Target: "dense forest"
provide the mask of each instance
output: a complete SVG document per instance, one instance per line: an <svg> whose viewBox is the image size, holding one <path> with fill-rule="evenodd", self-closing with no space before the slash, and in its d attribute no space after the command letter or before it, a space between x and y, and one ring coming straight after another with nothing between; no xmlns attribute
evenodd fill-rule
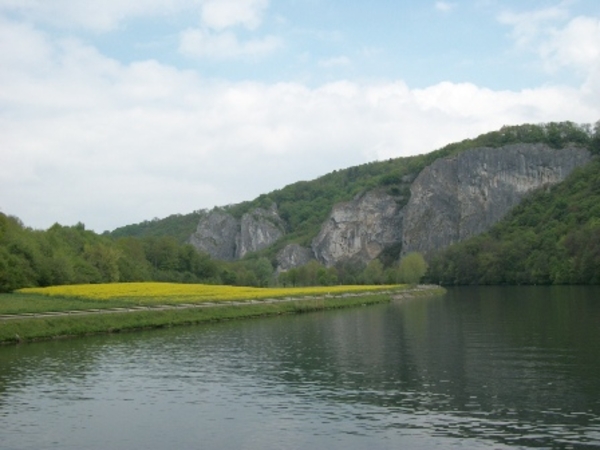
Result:
<svg viewBox="0 0 600 450"><path fill-rule="evenodd" d="M277 203L288 232L278 244L258 254L251 254L237 262L216 261L194 249L186 241L206 211L175 215L131 225L100 235L86 229L82 223L72 226L54 225L47 230L35 230L26 226L17 218L0 213L0 293L27 286L148 280L265 286L272 284L292 285L415 282L427 268L418 254L398 262L397 251L392 255L388 253L364 267L349 263L327 268L315 261L282 274L275 274L274 253L286 243L295 242L307 245L316 234L334 204L376 187L385 188L402 203L409 199L408 183L425 167L437 159L477 147L498 147L515 143L545 143L556 149L572 143L585 147L600 155L600 122L593 126L564 122L539 125L512 126L446 146L429 154L370 163L333 172L315 180L298 182L250 201L222 208L238 217L253 208ZM431 262L427 277L431 281L446 284L502 284L599 283L600 276L600 162L594 162L576 171L564 182L547 191L539 192L528 198L490 232L449 248Z"/></svg>
<svg viewBox="0 0 600 450"><path fill-rule="evenodd" d="M19 219L0 213L0 292L9 292L21 287L116 282L147 281L160 281L259 286L278 284L290 286L349 284L376 284L406 282L416 283L425 271L424 261L414 255L399 265L385 269L380 261L375 260L366 267L327 268L315 261L276 277L272 262L263 256L253 255L241 261L235 262L216 261L187 244L181 244L170 236L160 236L111 238L99 235L85 228L81 223L74 226L63 226L56 224L44 231L34 230L24 226Z"/></svg>
<svg viewBox="0 0 600 450"><path fill-rule="evenodd" d="M206 215L206 211L202 210L198 210L188 214L174 214L162 219L156 218L139 223L122 226L112 231L103 233L105 236L109 236L114 238L129 237L162 237L166 236L174 238L179 243L185 243L195 229L200 219Z"/></svg>
<svg viewBox="0 0 600 450"><path fill-rule="evenodd" d="M44 231L34 230L26 227L16 218L0 214L0 290L5 292L26 286L35 286L126 281L163 280L186 282L209 280L216 275L216 265L209 257L198 252L190 245L181 245L172 237L122 238L115 239L99 235L86 229L82 223L72 226L63 226L56 224Z"/></svg>

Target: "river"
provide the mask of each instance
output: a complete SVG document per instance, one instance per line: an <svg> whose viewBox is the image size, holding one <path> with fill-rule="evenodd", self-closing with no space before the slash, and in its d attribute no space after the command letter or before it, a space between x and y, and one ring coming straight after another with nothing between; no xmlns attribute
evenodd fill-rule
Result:
<svg viewBox="0 0 600 450"><path fill-rule="evenodd" d="M0 348L0 449L5 450L88 450L241 449L255 450L308 449L426 449L439 448L492 449L545 448L600 449L600 287L476 287L451 289L444 296L334 311L21 345Z"/></svg>

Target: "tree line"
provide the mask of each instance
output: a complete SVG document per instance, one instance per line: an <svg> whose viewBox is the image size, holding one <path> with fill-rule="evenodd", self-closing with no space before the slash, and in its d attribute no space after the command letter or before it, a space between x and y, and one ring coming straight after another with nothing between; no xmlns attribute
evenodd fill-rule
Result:
<svg viewBox="0 0 600 450"><path fill-rule="evenodd" d="M280 273L275 270L276 263L264 256L253 254L240 261L229 262L213 260L208 254L197 251L192 245L179 243L175 238L168 236L122 237L114 238L87 230L82 223L72 226L53 225L47 230L34 230L25 226L18 218L0 213L0 292L8 292L24 287L76 284L145 281L158 281L256 286L264 287L273 285L296 286L350 284L376 284L406 282L416 282L415 273L420 277L426 272L422 257L410 256L402 264L386 269L378 259L365 266L349 263L338 267L326 268L315 260L304 266Z"/></svg>
<svg viewBox="0 0 600 450"><path fill-rule="evenodd" d="M196 282L216 277L217 266L208 256L198 252L190 245L181 245L173 238L164 236L139 238L128 237L115 239L93 233L80 223L74 226L54 225L45 231L29 229L17 218L0 213L0 291L7 292L21 287L129 281L164 280L182 282Z"/></svg>
<svg viewBox="0 0 600 450"><path fill-rule="evenodd" d="M152 280L262 286L273 284L286 285L384 283L411 280L397 260L400 249L394 248L366 266L348 262L327 269L315 261L282 274L275 273L275 254L288 242L309 245L335 203L348 200L358 193L377 187L386 189L401 202L408 199L407 182L436 159L453 155L472 148L497 147L519 143L543 143L557 149L572 143L587 148L596 155L600 155L600 121L593 126L562 122L546 124L510 126L447 146L425 155L375 162L333 172L310 182L302 181L244 203L224 208L237 217L258 206L268 207L275 201L286 224L286 236L268 249L237 262L216 261L185 243L206 211L176 215L119 228L112 233L96 234L80 223L74 226L54 225L45 231L28 229L19 219L0 213L0 291L5 292L21 287L61 284ZM594 164L573 173L567 181L553 188L547 197L540 193L523 202L508 218L488 233L451 247L432 261L427 275L430 281L446 284L507 284L598 283L600 197Z"/></svg>

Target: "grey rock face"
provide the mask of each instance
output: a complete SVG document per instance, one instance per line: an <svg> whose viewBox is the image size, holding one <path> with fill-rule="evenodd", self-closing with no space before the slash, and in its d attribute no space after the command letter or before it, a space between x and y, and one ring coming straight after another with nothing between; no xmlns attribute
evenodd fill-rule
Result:
<svg viewBox="0 0 600 450"><path fill-rule="evenodd" d="M575 168L590 161L591 155L587 150L573 147L560 150L552 149L542 144L529 145L519 144L496 149L486 148L469 150L452 158L438 160L423 170L411 186L411 197L405 209L402 253L418 251L426 255L485 231L501 219L531 191L560 182Z"/></svg>
<svg viewBox="0 0 600 450"><path fill-rule="evenodd" d="M284 235L284 229L283 222L277 213L277 209L274 204L269 210L258 208L242 216L241 220L237 220L231 215L225 212L217 210L211 212L199 222L196 232L190 238L190 243L196 248L209 254L215 259L224 260L235 260L241 258L249 252L257 251L267 247Z"/></svg>
<svg viewBox="0 0 600 450"><path fill-rule="evenodd" d="M194 234L190 238L190 242L194 247L211 255L212 258L223 260L234 260L236 257L236 240L239 233L239 222L231 215L221 211L216 210L209 213L205 218L201 219Z"/></svg>
<svg viewBox="0 0 600 450"><path fill-rule="evenodd" d="M531 191L560 182L575 168L591 161L591 155L587 150L573 147L557 151L541 144L520 144L496 149L484 148L469 150L452 158L440 159L424 169L414 180L408 176L401 180L406 188L410 182L410 198L404 209L399 206L396 198L380 190L370 191L350 201L335 205L309 249L293 244L287 246L277 255L279 272L303 265L315 258L328 267L347 260L366 263L379 256L384 249L401 244L403 255L414 250L423 253L426 257L436 251L485 231L501 219ZM261 250L271 245L284 235L284 225L274 204L270 209L258 208L246 214L239 221L224 211L215 210L202 219L190 240L195 247L210 254L214 259L229 260L239 259L249 252Z"/></svg>
<svg viewBox="0 0 600 450"><path fill-rule="evenodd" d="M268 210L258 208L242 216L240 227L239 242L237 248L236 257L241 258L247 253L264 249L276 241L284 235L284 226L283 222L279 216L275 204Z"/></svg>
<svg viewBox="0 0 600 450"><path fill-rule="evenodd" d="M335 205L328 219L323 225L319 234L312 242L312 250L318 260L327 266L331 266L343 260L356 260L366 263L377 257L386 246L400 242L402 235L402 211L393 197L381 191L371 191L353 200Z"/></svg>
<svg viewBox="0 0 600 450"><path fill-rule="evenodd" d="M301 246L297 244L289 244L282 250L278 254L276 259L278 264L277 269L278 272L286 271L293 268L302 266L315 259L312 250Z"/></svg>

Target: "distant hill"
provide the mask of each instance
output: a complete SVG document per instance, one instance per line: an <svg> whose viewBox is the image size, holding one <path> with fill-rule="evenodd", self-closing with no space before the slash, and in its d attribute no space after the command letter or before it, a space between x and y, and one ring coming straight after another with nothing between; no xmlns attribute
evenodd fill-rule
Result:
<svg viewBox="0 0 600 450"><path fill-rule="evenodd" d="M528 124L503 127L499 130L483 134L475 138L451 144L427 154L374 162L335 171L311 181L300 181L245 202L220 208L238 218L248 211L258 207L269 208L272 203L277 203L280 217L285 221L286 235L279 244L271 249L271 253L291 242L307 245L315 237L334 204L352 199L358 194L376 188L384 188L401 202L408 201L407 183L402 180L414 178L421 170L437 159L454 155L469 149L484 147L496 148L519 143L543 143L557 149L569 144L575 144L600 151L600 140L591 125L578 125L572 122L562 122L538 125ZM106 234L113 237L171 236L181 243L185 242L195 230L200 218L209 211L198 211L188 214L175 214L168 217L120 227Z"/></svg>
<svg viewBox="0 0 600 450"><path fill-rule="evenodd" d="M0 292L9 292L20 287L125 281L164 281L263 286L277 284L312 285L316 284L393 283L405 281L402 264L409 258L397 262L409 244L429 260L428 280L443 284L600 284L600 121L594 126L563 123L512 126L446 146L429 154L370 163L333 172L311 181L300 181L247 202L216 208L220 212L202 210L125 226L99 236L81 224L70 226L54 225L47 230L32 230L15 217L0 213ZM228 216L232 222L253 225L269 220L267 209L277 204L277 225L286 229L267 247L250 251L236 260L219 260L203 249L186 243L200 221L212 216ZM445 219L454 215L462 219L476 217L472 208L464 215L465 197L480 196L485 201L494 201L493 185L473 181L471 175L501 184L511 177L512 188L532 177L542 189L532 190L511 210L484 232L440 251L439 238L456 223ZM566 170L566 165L545 163L549 159L532 159L531 155L547 155L551 161L560 159L554 149L561 149L573 156L585 154L585 161ZM361 239L361 260L327 259L322 256L331 250L354 249ZM367 207L379 202L403 222L377 221L378 210ZM372 236L385 228L403 232L401 237ZM438 240L425 251L416 246L431 236ZM285 266L281 263L281 254L295 263ZM409 225L414 232L412 243L406 239ZM449 172L459 183L445 183ZM409 214L421 205L417 219ZM358 222L347 221L351 210ZM550 177L561 171L569 177ZM299 263L296 255L309 257ZM314 252L317 241L321 254Z"/></svg>
<svg viewBox="0 0 600 450"><path fill-rule="evenodd" d="M103 234L114 238L129 237L159 237L168 236L174 238L177 242L182 243L186 242L190 235L195 229L199 221L207 212L199 210L186 214L174 214L162 219L156 218L139 223L123 226L116 229L111 232L106 232Z"/></svg>

